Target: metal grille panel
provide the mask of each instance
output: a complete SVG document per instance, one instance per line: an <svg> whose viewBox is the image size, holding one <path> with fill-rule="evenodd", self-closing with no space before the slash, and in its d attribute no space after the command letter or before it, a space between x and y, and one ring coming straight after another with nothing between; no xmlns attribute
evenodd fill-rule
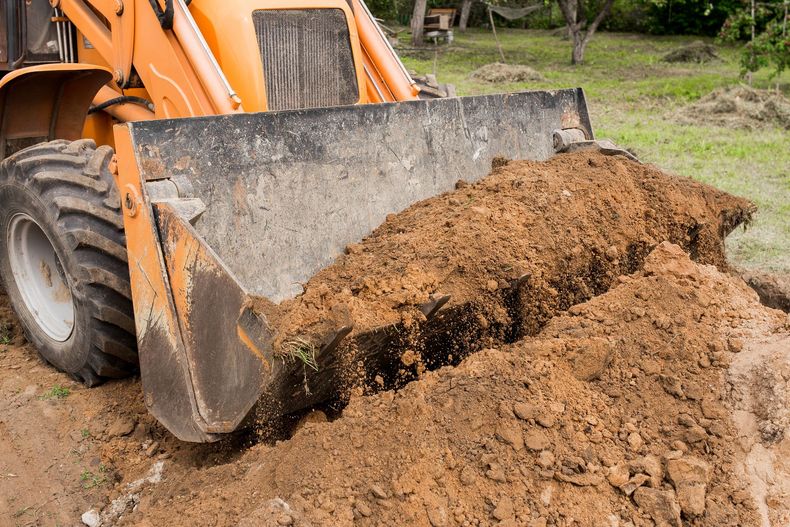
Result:
<svg viewBox="0 0 790 527"><path fill-rule="evenodd" d="M252 13L262 60L267 93L268 109L273 110L300 109L355 104L358 100L359 94L346 17L341 9L308 9L304 10L259 10Z"/></svg>

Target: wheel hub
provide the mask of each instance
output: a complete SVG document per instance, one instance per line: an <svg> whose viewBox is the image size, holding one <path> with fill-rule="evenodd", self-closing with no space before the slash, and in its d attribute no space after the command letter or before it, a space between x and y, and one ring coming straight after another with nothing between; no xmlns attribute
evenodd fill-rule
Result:
<svg viewBox="0 0 790 527"><path fill-rule="evenodd" d="M71 290L60 261L50 240L35 220L26 213L17 213L12 217L8 227L7 236L10 266L21 297L29 311L41 329L53 340L63 342L69 338L74 328L74 308Z"/></svg>

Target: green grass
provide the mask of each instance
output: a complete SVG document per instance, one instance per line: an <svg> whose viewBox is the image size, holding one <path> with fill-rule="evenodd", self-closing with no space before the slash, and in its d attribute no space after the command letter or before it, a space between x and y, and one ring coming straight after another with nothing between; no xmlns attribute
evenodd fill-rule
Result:
<svg viewBox="0 0 790 527"><path fill-rule="evenodd" d="M508 63L528 65L542 74L546 81L494 85L470 79L470 73L479 67L500 60L493 36L488 30L471 30L465 34L457 33L454 44L421 51L402 49L400 53L407 67L421 74L435 73L440 81L455 84L459 96L533 89L549 89L580 86L585 89L596 135L609 138L635 151L642 161L653 163L673 173L688 176L752 200L758 205L758 214L747 231L735 233L727 240L730 259L739 266L790 272L790 147L790 133L777 127L752 131L700 125L680 124L673 121L673 112L718 87L739 83L738 48L719 47L720 61L703 65L663 63L661 59L670 50L699 38L695 37L660 37L624 34L597 33L588 47L584 66L570 66L570 43L549 31L498 30ZM790 90L790 72L769 82L769 71L757 72L754 78L755 87L766 88L778 82L786 96Z"/></svg>
<svg viewBox="0 0 790 527"><path fill-rule="evenodd" d="M10 328L9 324L0 324L0 345L6 346L10 344L12 340Z"/></svg>
<svg viewBox="0 0 790 527"><path fill-rule="evenodd" d="M317 348L309 342L300 338L296 338L286 341L283 345L283 350L289 358L291 360L298 360L315 371L318 371L318 365L316 357Z"/></svg>
<svg viewBox="0 0 790 527"><path fill-rule="evenodd" d="M102 464L99 465L98 474L86 469L80 474L80 480L82 488L87 489L97 488L107 482L107 475L108 469Z"/></svg>
<svg viewBox="0 0 790 527"><path fill-rule="evenodd" d="M69 388L58 385L55 385L49 390L40 396L39 398L43 400L50 399L61 399L69 396L71 392Z"/></svg>

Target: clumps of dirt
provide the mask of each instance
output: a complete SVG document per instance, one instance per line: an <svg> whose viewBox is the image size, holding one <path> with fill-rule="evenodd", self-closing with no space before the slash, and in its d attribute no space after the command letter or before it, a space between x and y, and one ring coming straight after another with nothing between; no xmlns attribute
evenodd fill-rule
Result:
<svg viewBox="0 0 790 527"><path fill-rule="evenodd" d="M662 60L671 63L705 63L715 61L719 59L715 46L701 41L695 41L687 45L680 47L666 54Z"/></svg>
<svg viewBox="0 0 790 527"><path fill-rule="evenodd" d="M505 83L530 82L540 82L546 80L540 73L529 67L524 65L499 63L490 63L475 70L470 74L470 78L479 81L498 84Z"/></svg>
<svg viewBox="0 0 790 527"><path fill-rule="evenodd" d="M667 175L655 167L597 153L583 152L556 156L547 162L518 161L499 163L490 176L474 184L459 182L457 190L416 204L400 214L390 216L385 223L359 244L351 245L334 264L315 275L306 285L304 294L281 305L272 325L276 330L275 349L285 350L290 342L308 342L314 351L324 349L342 327L353 327L353 333L332 353L317 352L318 371L295 364L292 380L302 390L286 385L272 388L272 400L297 401L317 403L322 397L343 399L362 384L376 390L397 386L430 368L456 363L473 351L534 334L556 313L607 291L617 276L638 270L649 251L663 240L677 243L690 252L695 260L725 267L723 239L738 224L749 219L754 206L749 202L684 178ZM449 296L450 301L435 313L434 304Z"/></svg>
<svg viewBox="0 0 790 527"><path fill-rule="evenodd" d="M164 482L142 493L138 509L122 519L121 525L191 525L208 522L214 525L513 526L585 525L682 526L759 525L766 514L779 519L789 508L776 487L758 504L753 496L765 497L741 475L748 467L774 470L773 479L789 475L778 450L768 465L743 464L748 431L734 429L729 406L735 393L756 396L760 386L728 373L731 363L760 343L790 338L790 321L784 313L766 308L741 280L691 261L679 247L663 242L646 258L642 272L620 277L609 291L552 319L537 336L471 355L457 367L429 372L400 391L353 398L341 417L330 423L319 413L311 414L291 440L273 445L257 444L232 463L187 472L175 463ZM760 430L768 431L773 446L790 425L781 415L780 393L775 388L756 403Z"/></svg>
<svg viewBox="0 0 790 527"><path fill-rule="evenodd" d="M765 127L779 127L790 131L790 101L780 93L768 90L760 90L742 85L736 85L717 89L681 110L677 116L679 121L690 124L714 125L733 128L754 129Z"/></svg>

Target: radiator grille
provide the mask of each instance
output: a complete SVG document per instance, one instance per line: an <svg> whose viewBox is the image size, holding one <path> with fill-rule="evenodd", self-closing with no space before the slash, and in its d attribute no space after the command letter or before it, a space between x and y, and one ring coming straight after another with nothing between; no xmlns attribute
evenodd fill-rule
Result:
<svg viewBox="0 0 790 527"><path fill-rule="evenodd" d="M309 108L355 104L359 98L357 82L346 18L341 9L309 9L305 10L259 10L252 13L262 60L264 77L266 84L268 108L274 110Z"/></svg>

